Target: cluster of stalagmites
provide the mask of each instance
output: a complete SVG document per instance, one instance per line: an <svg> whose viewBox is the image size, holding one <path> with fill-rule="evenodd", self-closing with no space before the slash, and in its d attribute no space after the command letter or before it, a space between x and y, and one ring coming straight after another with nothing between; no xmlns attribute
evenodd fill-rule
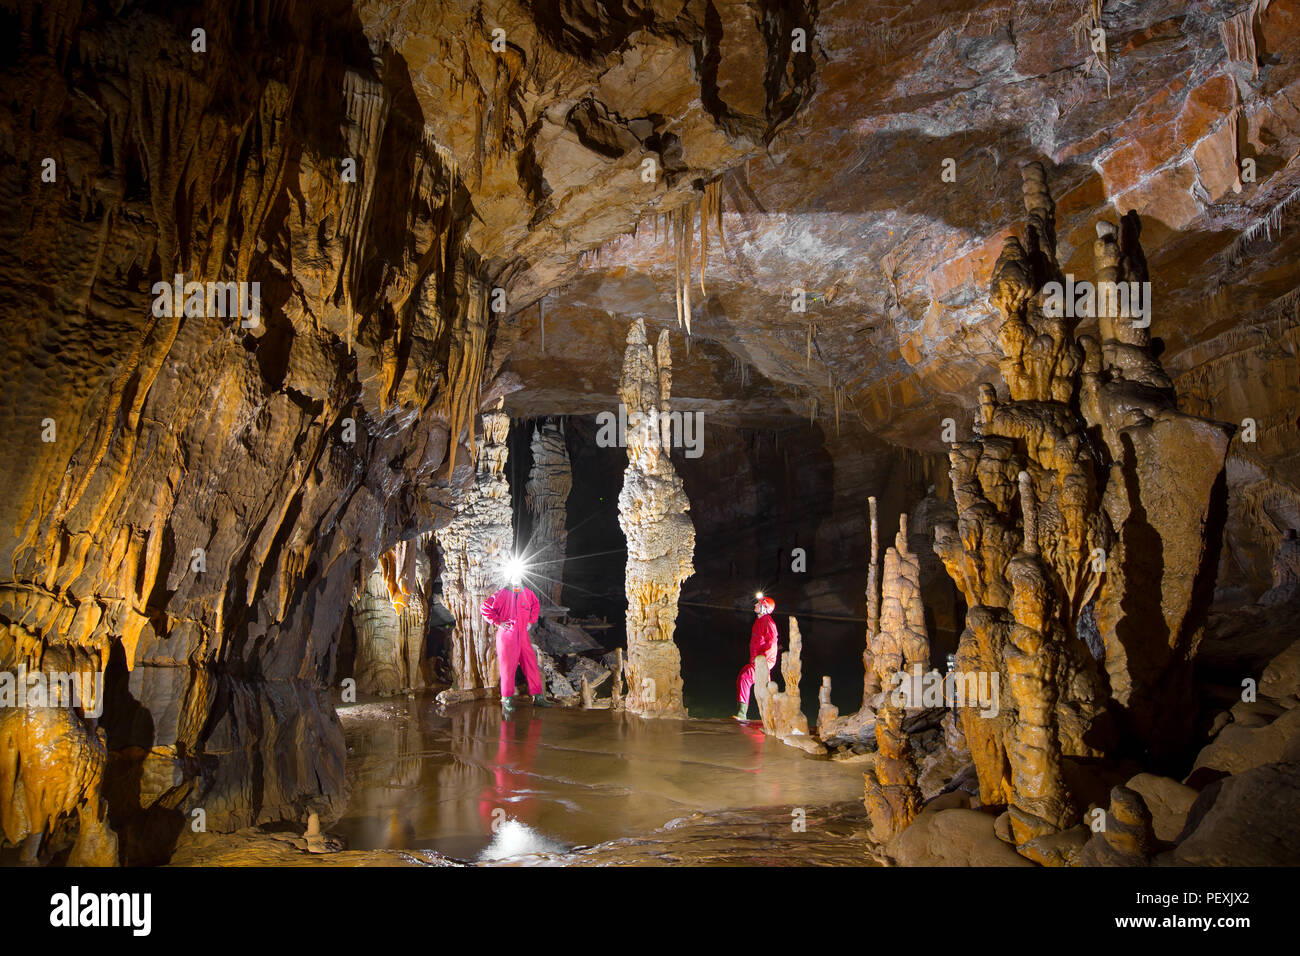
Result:
<svg viewBox="0 0 1300 956"><path fill-rule="evenodd" d="M827 744L853 740L859 747L865 737L877 752L872 768L865 773L865 802L876 838L885 840L907 825L922 805L922 793L918 785L921 769L908 735L922 729L933 729L935 702L925 698L922 689L930 675L930 644L922 601L920 560L908 544L908 515L901 514L895 541L884 553L882 577L876 498L868 498L870 546L867 594L867 630L864 654L864 698L858 712L841 716L830 702L830 678L824 676L816 735Z"/></svg>
<svg viewBox="0 0 1300 956"><path fill-rule="evenodd" d="M685 716L679 651L673 639L681 584L693 573L694 527L688 515L689 501L670 458L672 436L667 425L671 392L671 359L667 329L661 332L656 347L649 346L643 322L638 318L628 334L619 392L628 420L626 437L628 464L618 501L619 521L627 542L627 561L625 574L628 691L625 703L629 711L645 716Z"/></svg>
<svg viewBox="0 0 1300 956"><path fill-rule="evenodd" d="M789 619L789 643L787 651L781 657L781 672L785 690L780 690L770 678L766 660L761 654L755 658L755 680L753 691L759 709L764 731L786 743L813 754L825 754L825 747L810 735L807 718L802 709L800 686L802 675L802 636L797 619L791 615Z"/></svg>
<svg viewBox="0 0 1300 956"><path fill-rule="evenodd" d="M956 674L997 676L996 708L958 707L946 733L971 756L982 806L1007 808L1005 835L1023 854L1041 862L1063 860L1061 840L1082 842L1081 816L1087 805L1066 783L1090 762L1115 757L1120 747L1161 760L1179 757L1192 732L1191 670L1213 568L1207 557L1230 428L1177 412L1170 384L1151 351L1147 331L1136 315L1108 314L1102 304L1107 283L1147 282L1136 215L1097 226L1098 336L1074 336L1081 316L1046 314L1040 294L1047 283L1065 281L1056 259L1054 209L1041 166L1032 163L1023 170L1028 238L1008 237L994 271L990 296L1001 315L1003 399L990 385L982 386L972 440L954 444L948 457L958 522L937 527L934 547L969 606L956 657ZM878 837L888 838L917 813L916 776L897 710L885 706L875 716L878 753L865 798ZM1119 787L1112 808L1114 843L1127 825L1141 844L1142 815ZM912 626L887 596L880 631L912 637ZM886 642L879 652L892 667L909 653ZM1104 863L1115 853L1099 848L1081 859ZM905 579L910 564L893 564Z"/></svg>
<svg viewBox="0 0 1300 956"><path fill-rule="evenodd" d="M435 533L443 561L443 603L456 621L451 634L451 664L454 682L448 698L478 696L499 684L494 630L478 611L483 603L505 583L505 569L513 536L513 519L509 486L505 473L508 451L509 416L498 406L482 415L482 442L477 455L474 484L458 497L452 519Z"/></svg>

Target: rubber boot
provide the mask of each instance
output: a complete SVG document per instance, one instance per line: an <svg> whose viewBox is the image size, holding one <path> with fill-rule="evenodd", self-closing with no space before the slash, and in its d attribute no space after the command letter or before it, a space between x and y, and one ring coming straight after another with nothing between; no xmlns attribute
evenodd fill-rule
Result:
<svg viewBox="0 0 1300 956"><path fill-rule="evenodd" d="M513 719L515 708L514 698L504 697L502 698L503 720L509 721Z"/></svg>
<svg viewBox="0 0 1300 956"><path fill-rule="evenodd" d="M549 707L553 705L548 701L544 692L533 696L533 705L539 707Z"/></svg>
<svg viewBox="0 0 1300 956"><path fill-rule="evenodd" d="M748 709L748 705L740 704L737 712L734 716L734 719L741 721L747 721L748 719L747 715Z"/></svg>

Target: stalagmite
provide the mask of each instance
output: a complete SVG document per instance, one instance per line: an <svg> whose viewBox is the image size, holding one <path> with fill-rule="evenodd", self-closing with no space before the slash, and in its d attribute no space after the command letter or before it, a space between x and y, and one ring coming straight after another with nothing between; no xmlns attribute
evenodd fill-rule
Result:
<svg viewBox="0 0 1300 956"><path fill-rule="evenodd" d="M857 737L871 732L876 720L876 711L895 688L903 684L903 676L926 672L930 665L930 645L921 593L919 557L907 545L907 514L901 514L894 546L887 549L884 559L883 583L879 583L878 523L875 497L868 498L871 553L866 597L867 611L867 645L864 651L864 700L857 714L837 715L818 722L818 735L823 741L836 737Z"/></svg>
<svg viewBox="0 0 1300 956"><path fill-rule="evenodd" d="M499 686L494 631L479 613L480 605L504 583L504 563L513 539L510 489L505 474L509 420L499 400L494 409L482 415L483 444L478 451L475 480L457 502L455 517L436 534L443 561L443 602L456 620L452 635L453 692L480 692Z"/></svg>
<svg viewBox="0 0 1300 956"><path fill-rule="evenodd" d="M872 659L872 650L879 628L880 606L877 498L873 496L869 497L870 562L868 572L866 597L867 609L867 624L866 647L864 651L864 688L863 707L867 705L868 699L881 690Z"/></svg>
<svg viewBox="0 0 1300 956"><path fill-rule="evenodd" d="M615 664L611 677L611 706L613 710L619 711L624 709L624 655L622 647L615 649Z"/></svg>
<svg viewBox="0 0 1300 956"><path fill-rule="evenodd" d="M28 858L35 860L36 843L66 816L78 816L77 838L67 863L74 866L117 866L119 841L107 824L107 805L101 797L108 758L104 730L92 730L71 707L11 706L0 707L0 833L9 843L29 845Z"/></svg>
<svg viewBox="0 0 1300 956"><path fill-rule="evenodd" d="M619 522L627 541L626 592L628 607L626 616L628 693L625 707L642 716L684 716L679 651L673 639L681 583L693 573L694 527L688 515L689 502L671 460L665 415L670 411L671 367L667 330L660 333L657 350L648 346L643 322L638 318L629 332L618 394L627 411L627 466L619 499Z"/></svg>
<svg viewBox="0 0 1300 956"><path fill-rule="evenodd" d="M902 513L894 547L886 549L879 623L871 650L877 685L887 690L895 686L899 673L912 673L918 666L922 672L929 669L929 641L926 629L920 587L920 559L909 550L907 542L907 515Z"/></svg>
<svg viewBox="0 0 1300 956"><path fill-rule="evenodd" d="M526 488L527 505L535 520L529 548L530 564L538 570L538 580L549 582L551 602L560 605L567 536L566 523L566 504L572 485L572 475L562 427L556 419L548 418L535 428L531 445L533 462Z"/></svg>
<svg viewBox="0 0 1300 956"><path fill-rule="evenodd" d="M1166 625L1161 606L1182 620L1203 554L1203 536L1214 476L1222 469L1226 430L1174 412L1167 380L1148 348L1144 325L1109 308L1098 319L1103 342L1075 338L1076 310L1047 308L1054 285L1065 281L1056 259L1054 207L1040 164L1024 167L1024 195L1029 224L1027 242L1008 237L994 270L990 296L1003 317L998 337L1004 355L1000 367L1010 400L1001 402L990 385L980 389L974 441L954 443L948 457L958 524L936 527L934 548L968 603L967 623L956 654L957 671L999 674L1002 693L996 714L985 716L968 707L960 713L985 805L1009 804L1012 834L1018 844L1075 823L1080 810L1064 784L1064 760L1100 757L1115 739L1106 714L1107 685L1088 646L1085 611L1096 614L1112 694L1123 704L1135 682L1116 634L1130 622L1146 628L1131 643L1158 666L1141 684L1151 696L1143 706L1178 707L1191 719L1178 668L1188 668L1195 639ZM1132 213L1117 244L1114 225L1101 223L1097 250L1099 303L1117 302L1112 283L1147 280ZM1132 523L1133 499L1178 484L1179 505L1165 492L1144 513L1165 525L1158 543L1148 542L1143 554L1122 549L1126 534L1150 533L1149 525ZM1115 597L1142 561L1163 560L1180 605L1152 588L1144 574L1142 593L1127 593L1122 616ZM1131 726L1148 746L1158 738L1133 720ZM1180 444L1152 440L1165 428ZM1165 726L1179 727L1179 715L1165 712Z"/></svg>
<svg viewBox="0 0 1300 956"><path fill-rule="evenodd" d="M781 668L784 690L778 690L768 677L766 660L756 656L755 672L757 685L759 671L763 673L763 693L757 697L765 732L791 745L812 753L825 753L825 748L810 736L807 718L802 709L800 686L802 675L802 636L797 620L792 616L789 620L789 648L781 657Z"/></svg>
<svg viewBox="0 0 1300 956"><path fill-rule="evenodd" d="M353 672L360 693L388 696L402 689L403 663L400 642L399 612L391 599L380 567L376 566L354 598L352 604L353 627L356 637L356 653Z"/></svg>
<svg viewBox="0 0 1300 956"><path fill-rule="evenodd" d="M825 675L822 679L822 683L819 689L819 706L817 724L819 737L824 729L831 726L838 716L838 708L831 703L831 676Z"/></svg>
<svg viewBox="0 0 1300 956"><path fill-rule="evenodd" d="M1105 573L1095 601L1096 625L1104 645L1104 660L1110 691L1118 706L1122 729L1142 742L1158 758L1177 756L1187 745L1194 729L1193 664L1213 589L1217 543L1211 536L1225 509L1224 469L1232 427L1179 412L1173 386L1152 349L1148 327L1121 316L1099 317L1100 347L1091 337L1081 337L1085 358L1079 389L1079 406L1092 433L1102 439L1093 455L1110 464L1097 481L1105 490L1101 500L1113 532L1110 549L1092 559L1104 561ZM1141 221L1130 211L1117 225L1099 222L1093 251L1101 282L1147 283L1148 271L1139 240Z"/></svg>
<svg viewBox="0 0 1300 956"><path fill-rule="evenodd" d="M864 774L864 805L871 821L872 837L879 842L884 842L905 828L915 817L921 807L921 795L917 785L917 771L907 735L902 728L904 709L893 706L881 707L875 725L877 752L873 768Z"/></svg>

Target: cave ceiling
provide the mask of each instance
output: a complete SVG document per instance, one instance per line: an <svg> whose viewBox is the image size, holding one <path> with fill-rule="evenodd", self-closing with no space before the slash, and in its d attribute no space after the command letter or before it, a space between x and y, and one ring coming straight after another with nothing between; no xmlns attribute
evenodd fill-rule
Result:
<svg viewBox="0 0 1300 956"><path fill-rule="evenodd" d="M1155 277L1153 334L1164 342L1163 361L1177 376L1204 361L1203 343L1268 322L1300 280L1295 230L1237 241L1299 186L1300 10L1278 1L1263 12L1257 43L1262 75L1226 59L1218 25L1242 3L1105 3L1106 71L1087 44L1085 5L1076 3L862 3L842 0L788 14L781 33L811 25L808 58L775 56L761 29L758 3L628 5L620 26L604 4L484 4L475 20L460 4L362 2L357 11L369 37L383 37L404 60L429 133L459 160L475 211L469 239L509 292L509 319L499 331L494 361L508 361L525 385L508 400L513 414L588 413L612 407L624 333L630 319L676 328L672 237L656 216L698 203L704 182L720 181L724 236L712 232L701 292L698 237L692 248L693 317L690 359L682 336L673 336L680 406L765 425L835 416L837 389L843 417L892 442L938 452L942 417L968 421L973 384L995 377L995 333L985 292L998 249L1020 215L1019 166L1045 159L1058 186L1058 232L1066 271L1087 275L1096 221L1134 209L1144 218L1143 242ZM514 59L488 60L491 28L505 29ZM1254 158L1258 180L1234 191L1234 164ZM664 176L649 184L640 176L646 155L662 159ZM796 288L808 294L805 313L790 308ZM942 177L944 159L954 160L955 183Z"/></svg>

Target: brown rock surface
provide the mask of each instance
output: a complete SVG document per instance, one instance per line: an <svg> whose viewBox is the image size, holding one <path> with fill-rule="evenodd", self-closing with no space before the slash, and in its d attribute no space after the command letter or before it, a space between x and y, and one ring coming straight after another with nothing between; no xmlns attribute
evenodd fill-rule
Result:
<svg viewBox="0 0 1300 956"><path fill-rule="evenodd" d="M1023 857L994 834L994 818L988 814L972 810L955 808L932 813L924 813L910 826L885 844L885 852L899 866L1034 866L1032 862Z"/></svg>

